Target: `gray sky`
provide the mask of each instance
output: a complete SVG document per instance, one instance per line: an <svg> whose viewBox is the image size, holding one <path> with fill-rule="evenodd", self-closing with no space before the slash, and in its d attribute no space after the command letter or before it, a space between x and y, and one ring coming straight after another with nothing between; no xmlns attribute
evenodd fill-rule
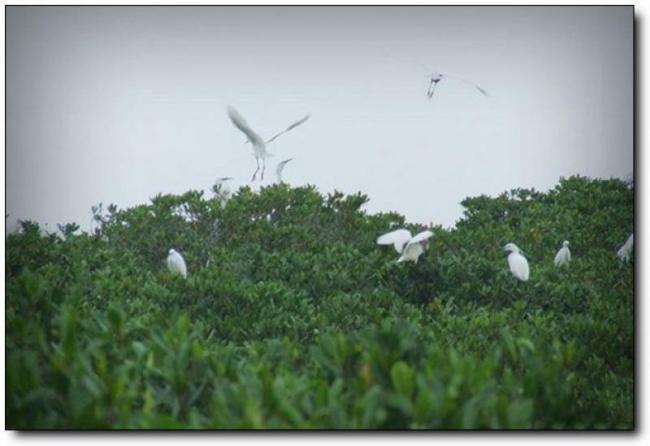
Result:
<svg viewBox="0 0 650 446"><path fill-rule="evenodd" d="M265 185L273 182L276 163L293 156L282 177L293 186L314 184L322 191L364 192L370 197L368 211L396 210L412 221L453 225L463 212L459 202L467 196L496 194L515 187L549 189L563 176L626 177L633 169L632 7L27 7L6 8L6 138L7 210L13 218L31 219L54 226L75 220L87 231L91 206L100 202L126 207L146 202L157 193L181 193L191 189L209 189L217 176L234 176L233 188L248 183L256 165L250 148L226 115L226 104L233 104L257 132L268 138L309 112L311 120L270 144ZM461 82L441 81L432 100L426 98L428 82L421 62L434 70L472 80L490 92L487 98Z"/></svg>

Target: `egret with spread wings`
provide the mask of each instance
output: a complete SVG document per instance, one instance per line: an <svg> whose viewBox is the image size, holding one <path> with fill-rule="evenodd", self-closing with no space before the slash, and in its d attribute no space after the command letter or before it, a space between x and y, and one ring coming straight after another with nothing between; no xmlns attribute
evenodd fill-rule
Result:
<svg viewBox="0 0 650 446"><path fill-rule="evenodd" d="M382 245L393 245L396 251L401 255L397 262L410 261L417 263L419 256L423 254L428 243L428 239L434 235L431 231L425 230L412 237L410 230L404 229L398 229L380 236L377 240L377 244Z"/></svg>

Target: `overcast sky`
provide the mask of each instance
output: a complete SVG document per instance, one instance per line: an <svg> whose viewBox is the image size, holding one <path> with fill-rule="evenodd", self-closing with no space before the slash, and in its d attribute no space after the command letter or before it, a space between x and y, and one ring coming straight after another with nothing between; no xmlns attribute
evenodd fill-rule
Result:
<svg viewBox="0 0 650 446"><path fill-rule="evenodd" d="M310 121L272 142L264 185L273 182L276 162L293 156L282 177L293 186L314 184L322 191L363 192L370 197L367 211L396 210L412 221L452 226L462 215L461 199L480 194L492 195L518 187L548 190L563 176L626 177L633 170L633 12L631 7L20 7L6 7L6 194L9 219L34 219L55 229L57 223L76 221L87 231L94 203L114 203L122 208L144 203L157 193L181 193L194 188L208 191L218 176L234 176L233 188L249 183L256 165L250 147L226 116L226 105L233 104L257 132L267 138L310 112ZM427 99L427 71L418 64L478 83L490 94L486 97L460 81L441 80L433 98Z"/></svg>

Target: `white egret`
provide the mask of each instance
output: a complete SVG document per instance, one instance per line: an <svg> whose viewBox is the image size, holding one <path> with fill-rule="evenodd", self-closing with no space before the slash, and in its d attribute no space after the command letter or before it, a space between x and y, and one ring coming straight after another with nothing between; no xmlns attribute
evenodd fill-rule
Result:
<svg viewBox="0 0 650 446"><path fill-rule="evenodd" d="M633 249L633 235L632 233L622 247L618 250L617 255L622 261L627 262L630 260L631 253Z"/></svg>
<svg viewBox="0 0 650 446"><path fill-rule="evenodd" d="M288 162L292 161L293 157L288 159L284 160L277 164L276 171L277 180L278 184L283 182L282 177L282 173L284 169L284 168Z"/></svg>
<svg viewBox="0 0 650 446"><path fill-rule="evenodd" d="M509 252L508 258L508 262L511 273L518 279L522 281L527 281L529 277L529 266L527 261L525 257L520 253L520 249L513 243L509 243L504 246L504 251Z"/></svg>
<svg viewBox="0 0 650 446"><path fill-rule="evenodd" d="M255 132L252 129L241 115L232 106L228 106L228 113L234 125L247 136L246 143L252 142L255 156L258 163L258 167L253 176L251 181L255 180L256 175L259 170L259 160L262 159L262 168L261 179L263 180L265 168L265 160L273 155L266 150L266 145L272 142L277 138L304 123L310 118L310 114L293 123L286 128L269 139L265 141Z"/></svg>
<svg viewBox="0 0 650 446"><path fill-rule="evenodd" d="M376 243L380 245L393 245L396 251L401 255L397 262L412 261L417 263L419 256L423 254L429 239L433 234L430 230L425 230L412 237L411 234L407 229L398 229L382 235L378 238Z"/></svg>
<svg viewBox="0 0 650 446"><path fill-rule="evenodd" d="M180 253L173 249L170 249L167 259L167 266L169 270L172 274L177 274L182 275L185 279L187 276L187 268L184 260Z"/></svg>
<svg viewBox="0 0 650 446"><path fill-rule="evenodd" d="M260 169L260 160L262 160L262 166L261 179L263 180L265 168L265 159L273 155L266 150L266 144L262 138L250 127L246 121L233 106L227 106L227 111L230 118L235 127L236 127L245 134L252 144L255 158L257 163L257 168L253 175L251 181L255 180L256 176Z"/></svg>
<svg viewBox="0 0 650 446"><path fill-rule="evenodd" d="M222 209L224 208L231 195L231 192L224 183L233 179L232 177L220 177L216 179L215 183L212 188L212 190L215 194L215 198L219 199Z"/></svg>
<svg viewBox="0 0 650 446"><path fill-rule="evenodd" d="M571 260L571 253L569 249L569 242L565 240L562 247L558 250L553 263L557 266L569 265L568 264Z"/></svg>
<svg viewBox="0 0 650 446"><path fill-rule="evenodd" d="M427 75L430 81L429 87L427 92L427 96L430 100L432 98L438 83L444 79L448 79L462 82L467 84L475 88L483 95L487 97L488 95L484 89L478 85L472 82L459 77L453 76L447 74L439 73L432 73Z"/></svg>
<svg viewBox="0 0 650 446"><path fill-rule="evenodd" d="M433 70L428 66L418 62L406 60L396 57L392 54L388 54L391 58L402 63L418 66L427 73L426 76L430 81L427 93L427 97L431 99L439 83L444 79L461 82L466 84L474 88L486 98L489 94L481 87L475 83L465 79L445 73L441 73Z"/></svg>

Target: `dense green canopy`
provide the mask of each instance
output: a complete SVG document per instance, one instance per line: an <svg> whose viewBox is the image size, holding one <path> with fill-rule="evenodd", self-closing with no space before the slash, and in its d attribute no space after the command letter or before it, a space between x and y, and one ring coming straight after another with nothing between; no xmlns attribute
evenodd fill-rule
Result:
<svg viewBox="0 0 650 446"><path fill-rule="evenodd" d="M570 177L546 193L518 189L494 198L482 196L464 200L465 214L452 231L434 225L429 247L418 263L396 264L397 254L391 246L376 246L376 238L396 225L418 232L419 225L409 224L397 213L368 214L362 210L366 195L320 195L314 187L270 186L257 193L242 187L223 207L219 196L208 199L193 190L181 196L158 195L148 204L124 210L95 208L96 227L92 234L79 233L75 224L60 227L63 235L44 234L36 224L24 221L21 231L6 238L6 425L12 429L157 428L421 428L436 429L511 428L566 429L600 428L631 429L634 425L634 262L622 263L614 254L634 228L634 192L622 181ZM521 283L510 275L502 245L512 241L527 253L532 277ZM182 253L188 266L188 279L171 275L164 262L170 247ZM563 240L570 240L573 259L568 268L556 268L552 261Z"/></svg>

